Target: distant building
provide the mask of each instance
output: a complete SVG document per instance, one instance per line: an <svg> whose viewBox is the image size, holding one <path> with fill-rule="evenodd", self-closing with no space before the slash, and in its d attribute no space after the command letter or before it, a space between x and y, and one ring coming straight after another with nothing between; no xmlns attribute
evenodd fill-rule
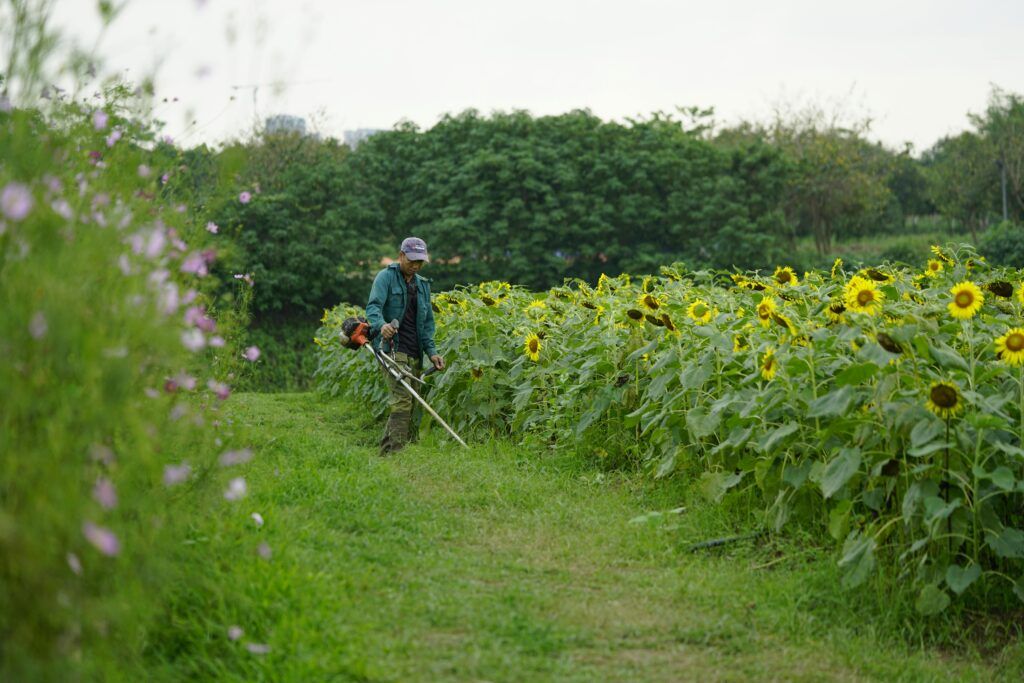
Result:
<svg viewBox="0 0 1024 683"><path fill-rule="evenodd" d="M266 118L265 123L265 131L268 133L296 133L301 136L306 135L306 124L304 118L296 116L286 115L277 115Z"/></svg>
<svg viewBox="0 0 1024 683"><path fill-rule="evenodd" d="M344 131L343 136L344 143L352 149L354 149L362 142L373 135L381 131L382 129L364 128L359 129Z"/></svg>

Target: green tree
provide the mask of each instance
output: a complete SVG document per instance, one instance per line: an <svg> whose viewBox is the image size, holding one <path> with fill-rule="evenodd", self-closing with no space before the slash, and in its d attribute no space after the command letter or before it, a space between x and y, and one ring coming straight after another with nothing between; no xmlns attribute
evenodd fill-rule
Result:
<svg viewBox="0 0 1024 683"><path fill-rule="evenodd" d="M977 241L979 231L986 223L996 201L998 182L997 170L992 153L992 149L981 136L972 132L966 131L955 136L945 137L938 142L923 156L931 200L943 215L961 222L970 230L973 238Z"/></svg>

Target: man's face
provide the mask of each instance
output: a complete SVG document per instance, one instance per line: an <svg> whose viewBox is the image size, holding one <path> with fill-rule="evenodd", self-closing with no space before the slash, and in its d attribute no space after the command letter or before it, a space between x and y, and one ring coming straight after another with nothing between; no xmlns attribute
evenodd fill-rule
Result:
<svg viewBox="0 0 1024 683"><path fill-rule="evenodd" d="M418 260L410 260L404 252L400 252L399 259L400 269L405 277L409 278L419 272L425 262Z"/></svg>

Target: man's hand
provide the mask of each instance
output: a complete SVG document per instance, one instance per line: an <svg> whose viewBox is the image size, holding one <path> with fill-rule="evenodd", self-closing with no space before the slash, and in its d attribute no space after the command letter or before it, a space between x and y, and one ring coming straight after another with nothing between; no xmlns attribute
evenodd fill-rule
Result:
<svg viewBox="0 0 1024 683"><path fill-rule="evenodd" d="M390 340L398 331L389 323L385 323L381 328L381 333L382 337L386 340Z"/></svg>
<svg viewBox="0 0 1024 683"><path fill-rule="evenodd" d="M430 359L436 369L440 371L444 369L445 365L443 357L436 354L432 356L431 355Z"/></svg>

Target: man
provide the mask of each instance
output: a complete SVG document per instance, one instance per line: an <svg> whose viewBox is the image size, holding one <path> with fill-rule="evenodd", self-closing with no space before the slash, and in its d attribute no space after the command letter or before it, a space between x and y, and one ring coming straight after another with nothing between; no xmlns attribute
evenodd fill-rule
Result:
<svg viewBox="0 0 1024 683"><path fill-rule="evenodd" d="M424 353L438 370L445 368L444 360L437 352L434 340L435 325L430 299L429 281L417 273L429 259L425 242L417 237L407 237L401 244L398 262L390 264L376 275L366 308L366 317L370 324L374 347L379 349L382 343L386 352L393 351L396 362L415 376L419 376ZM382 456L400 450L411 439L413 397L385 371L385 377L390 390L389 404L390 412L380 446ZM397 331L390 322L394 320L400 321Z"/></svg>

